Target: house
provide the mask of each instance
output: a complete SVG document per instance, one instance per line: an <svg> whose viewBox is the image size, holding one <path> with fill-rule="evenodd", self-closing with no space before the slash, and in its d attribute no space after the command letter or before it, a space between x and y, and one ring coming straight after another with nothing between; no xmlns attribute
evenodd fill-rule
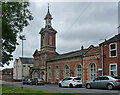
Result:
<svg viewBox="0 0 120 95"><path fill-rule="evenodd" d="M23 79L26 78L30 77L29 76L29 71L32 66L33 68L33 58L29 58L23 57L24 58L19 57L17 60L16 58L14 62L13 73L13 79L16 80L22 80L22 72L23 74Z"/></svg>
<svg viewBox="0 0 120 95"><path fill-rule="evenodd" d="M102 43L100 43L99 47L100 45L100 62L103 66L102 65L103 69L103 75L117 76L120 77L120 33L111 38L107 40L106 40Z"/></svg>

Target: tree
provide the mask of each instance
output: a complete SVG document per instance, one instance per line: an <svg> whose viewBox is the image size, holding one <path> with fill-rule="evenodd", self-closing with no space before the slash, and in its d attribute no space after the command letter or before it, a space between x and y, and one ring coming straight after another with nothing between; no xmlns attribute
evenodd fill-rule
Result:
<svg viewBox="0 0 120 95"><path fill-rule="evenodd" d="M2 2L2 64L8 64L9 62L9 61L13 60L13 56L12 54L15 50L16 49L16 45L20 45L19 44L17 41L18 33L22 32L24 27L28 26L29 25L29 21L34 19L33 18L33 17L28 8L29 6L29 2Z"/></svg>

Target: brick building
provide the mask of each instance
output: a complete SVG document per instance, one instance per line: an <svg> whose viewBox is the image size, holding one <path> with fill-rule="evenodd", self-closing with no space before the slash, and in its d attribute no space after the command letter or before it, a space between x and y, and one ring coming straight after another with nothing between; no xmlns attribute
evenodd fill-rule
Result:
<svg viewBox="0 0 120 95"><path fill-rule="evenodd" d="M92 44L89 48L85 49L81 48L83 49L77 51L71 52L64 54L58 55L55 57L48 60L47 61L47 82L50 83L58 83L61 79L72 76L80 77L81 79L84 83L89 80L92 80L98 76L101 75L101 71L99 71L99 68L101 68L101 65L99 61L100 61L99 54L99 47L94 47Z"/></svg>
<svg viewBox="0 0 120 95"><path fill-rule="evenodd" d="M103 75L107 75L116 76L120 77L120 33L117 35L116 35L113 37L107 40L100 44L100 62L102 66L103 64L102 68L103 66Z"/></svg>
<svg viewBox="0 0 120 95"><path fill-rule="evenodd" d="M43 28L40 30L41 40L41 47L40 51L36 49L33 55L34 59L34 63L32 68L30 70L30 76L31 78L35 78L39 77L44 79L47 83L58 83L61 79L72 76L80 77L83 83L94 79L98 76L104 75L119 76L120 78L120 34L117 35L106 41L102 43L97 46L90 45L89 47L84 49L84 48L82 45L80 50L75 51L63 54L60 54L56 52L56 35L57 31L52 27L51 20L53 19L51 14L50 13L49 8L48 6L48 11L44 19L45 21L45 28Z"/></svg>
<svg viewBox="0 0 120 95"><path fill-rule="evenodd" d="M35 78L39 77L44 79L46 82L51 83L57 83L62 79L66 77L73 76L77 76L81 78L81 79L84 83L89 80L91 80L100 75L101 75L101 68L99 52L99 46L96 47L92 45L85 49L84 48L82 45L81 50L71 52L63 54L60 54L56 52L56 35L57 31L52 27L51 20L53 19L51 14L50 13L49 8L48 6L48 11L44 19L45 21L45 28L43 28L40 30L41 40L41 47L40 51L36 50L35 51L33 55L34 59L34 63L32 68L30 70L30 76L31 78Z"/></svg>

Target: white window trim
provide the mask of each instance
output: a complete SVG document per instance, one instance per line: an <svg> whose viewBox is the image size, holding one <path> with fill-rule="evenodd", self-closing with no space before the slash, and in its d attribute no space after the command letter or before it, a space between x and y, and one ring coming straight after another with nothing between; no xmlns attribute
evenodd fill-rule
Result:
<svg viewBox="0 0 120 95"><path fill-rule="evenodd" d="M117 57L117 47L117 43L112 43L110 45L109 43L109 57ZM113 50L116 50L116 56L111 56L111 50L110 46L113 44L115 44L116 45L116 49Z"/></svg>
<svg viewBox="0 0 120 95"><path fill-rule="evenodd" d="M52 79L52 72L51 67L48 67L48 79ZM49 70L49 68L50 68L50 69ZM50 74L51 74L51 75L50 76Z"/></svg>
<svg viewBox="0 0 120 95"><path fill-rule="evenodd" d="M56 69L55 72L56 74L55 75L56 79L59 79L60 75L60 71L59 73L60 70L58 65L58 68L54 68L59 70L58 71L58 73ZM57 78L57 73L59 76ZM56 67L57 67L57 66L56 65Z"/></svg>
<svg viewBox="0 0 120 95"><path fill-rule="evenodd" d="M80 75L81 73L81 77L80 77L82 81L82 66L79 64L78 64L76 68L77 72L77 78L79 73ZM80 71L78 71L78 66L80 65Z"/></svg>
<svg viewBox="0 0 120 95"><path fill-rule="evenodd" d="M111 73L111 65L116 65L116 74L117 72L117 63L111 63L113 64L109 64L109 74L111 77L110 71ZM116 75L117 77L117 74Z"/></svg>

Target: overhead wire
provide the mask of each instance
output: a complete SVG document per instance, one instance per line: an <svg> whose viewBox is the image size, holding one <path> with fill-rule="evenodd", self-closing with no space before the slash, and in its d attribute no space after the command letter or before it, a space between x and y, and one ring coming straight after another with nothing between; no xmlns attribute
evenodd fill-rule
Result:
<svg viewBox="0 0 120 95"><path fill-rule="evenodd" d="M71 31L72 28L75 24L82 16L88 8L92 2L89 2L88 4L83 10L77 18L70 26L66 31Z"/></svg>

